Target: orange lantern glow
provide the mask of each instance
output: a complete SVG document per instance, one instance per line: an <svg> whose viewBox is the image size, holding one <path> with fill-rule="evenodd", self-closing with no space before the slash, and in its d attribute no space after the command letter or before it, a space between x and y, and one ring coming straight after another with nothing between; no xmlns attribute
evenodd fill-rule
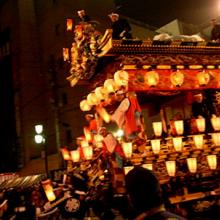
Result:
<svg viewBox="0 0 220 220"><path fill-rule="evenodd" d="M160 150L160 139L153 139L152 141L151 139L151 143L152 149L154 154L159 154Z"/></svg>
<svg viewBox="0 0 220 220"><path fill-rule="evenodd" d="M132 143L130 142L123 142L122 145L123 150L126 157L126 158L130 158L132 155L132 150L133 152L132 147Z"/></svg>
<svg viewBox="0 0 220 220"><path fill-rule="evenodd" d="M171 140L173 140L173 144L175 151L180 152L182 149L182 144L183 146L182 141L182 137L175 137Z"/></svg>
<svg viewBox="0 0 220 220"><path fill-rule="evenodd" d="M183 120L178 120L174 121L174 126L176 130L176 133L179 135L183 135L184 129L184 125Z"/></svg>
<svg viewBox="0 0 220 220"><path fill-rule="evenodd" d="M207 160L209 167L211 170L215 170L217 167L217 156L215 155L207 155Z"/></svg>
<svg viewBox="0 0 220 220"><path fill-rule="evenodd" d="M103 108L99 106L97 106L96 109L98 113L101 117L106 123L109 123L111 119L110 116L107 111Z"/></svg>
<svg viewBox="0 0 220 220"><path fill-rule="evenodd" d="M93 148L90 146L86 146L88 147L83 147L83 153L86 160L91 160L93 156Z"/></svg>
<svg viewBox="0 0 220 220"><path fill-rule="evenodd" d="M86 127L83 128L84 132L84 135L86 139L87 142L91 142L92 140L92 135L88 128Z"/></svg>
<svg viewBox="0 0 220 220"><path fill-rule="evenodd" d="M66 21L66 30L68 31L72 31L73 27L73 20L69 18L67 18Z"/></svg>
<svg viewBox="0 0 220 220"><path fill-rule="evenodd" d="M79 149L71 151L70 150L71 157L73 162L78 162L80 159L80 154Z"/></svg>
<svg viewBox="0 0 220 220"><path fill-rule="evenodd" d="M83 111L90 111L92 107L88 104L87 100L82 100L80 103L80 109Z"/></svg>
<svg viewBox="0 0 220 220"><path fill-rule="evenodd" d="M203 149L204 142L203 135L193 135L193 137L194 143L197 149Z"/></svg>
<svg viewBox="0 0 220 220"><path fill-rule="evenodd" d="M216 146L220 146L220 133L212 133L211 135L213 144Z"/></svg>
<svg viewBox="0 0 220 220"><path fill-rule="evenodd" d="M89 95L88 93L87 100L87 101L90 106L94 105L98 105L100 100L98 98L95 93L90 93Z"/></svg>
<svg viewBox="0 0 220 220"><path fill-rule="evenodd" d="M66 148L62 148L61 151L62 155L64 160L70 160L71 159L70 156L69 152Z"/></svg>
<svg viewBox="0 0 220 220"><path fill-rule="evenodd" d="M120 70L116 72L115 71L114 77L115 83L119 86L123 86L127 87L128 83L129 75L128 77L128 72L124 70Z"/></svg>
<svg viewBox="0 0 220 220"><path fill-rule="evenodd" d="M219 131L220 129L220 117L216 117L214 114L211 119L211 123L213 128L215 131Z"/></svg>
<svg viewBox="0 0 220 220"><path fill-rule="evenodd" d="M175 176L176 170L176 162L174 161L166 161L166 166L167 172L169 176Z"/></svg>
<svg viewBox="0 0 220 220"><path fill-rule="evenodd" d="M118 87L117 86L114 80L115 79L107 79L106 81L105 79L104 86L105 90L106 89L108 93L114 93Z"/></svg>
<svg viewBox="0 0 220 220"><path fill-rule="evenodd" d="M83 139L82 139L80 143L82 148L90 146L89 145L89 144L87 140Z"/></svg>
<svg viewBox="0 0 220 220"><path fill-rule="evenodd" d="M208 73L204 71L201 72L200 71L197 75L197 78L200 86L204 86L208 84L210 80L210 76L209 73Z"/></svg>
<svg viewBox="0 0 220 220"><path fill-rule="evenodd" d="M177 87L182 85L184 81L184 75L181 71L177 70L178 71L174 72L170 75L170 79L172 84L173 85Z"/></svg>
<svg viewBox="0 0 220 220"><path fill-rule="evenodd" d="M133 166L126 166L125 165L124 170L125 175L131 170L135 167Z"/></svg>
<svg viewBox="0 0 220 220"><path fill-rule="evenodd" d="M162 122L154 122L152 123L153 127L154 133L156 137L160 137L162 134Z"/></svg>
<svg viewBox="0 0 220 220"><path fill-rule="evenodd" d="M97 87L95 90L96 97L100 100L105 100L107 97L107 92L105 88L103 87Z"/></svg>
<svg viewBox="0 0 220 220"><path fill-rule="evenodd" d="M187 164L188 168L191 173L196 173L197 169L197 159L195 158L187 158Z"/></svg>
<svg viewBox="0 0 220 220"><path fill-rule="evenodd" d="M151 163L146 163L148 164L143 164L142 167L146 169L153 170L153 164Z"/></svg>
<svg viewBox="0 0 220 220"><path fill-rule="evenodd" d="M55 200L56 198L56 196L55 196L51 182L51 181L52 180L48 179L44 181L42 181L42 185L47 198L50 202Z"/></svg>
<svg viewBox="0 0 220 220"><path fill-rule="evenodd" d="M69 59L69 48L63 48L63 59L64 61L68 61Z"/></svg>
<svg viewBox="0 0 220 220"><path fill-rule="evenodd" d="M150 71L148 72L147 73L146 78L147 84L150 86L148 87L153 87L157 85L159 81L159 76L157 72L155 71Z"/></svg>
<svg viewBox="0 0 220 220"><path fill-rule="evenodd" d="M197 118L196 121L197 128L199 132L205 132L206 125L205 122L205 118L201 117L199 118Z"/></svg>

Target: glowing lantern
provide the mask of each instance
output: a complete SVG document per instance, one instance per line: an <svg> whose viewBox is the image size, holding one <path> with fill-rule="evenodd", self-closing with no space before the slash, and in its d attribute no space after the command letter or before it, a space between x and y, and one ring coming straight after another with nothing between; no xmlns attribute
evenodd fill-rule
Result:
<svg viewBox="0 0 220 220"><path fill-rule="evenodd" d="M107 111L103 108L99 106L98 105L96 109L99 114L103 120L107 123L109 123L111 119L110 116Z"/></svg>
<svg viewBox="0 0 220 220"><path fill-rule="evenodd" d="M89 144L87 140L83 139L82 139L80 143L82 148L90 146L89 145Z"/></svg>
<svg viewBox="0 0 220 220"><path fill-rule="evenodd" d="M105 88L103 87L97 87L95 90L96 97L100 100L105 100L105 99L107 96L107 92Z"/></svg>
<svg viewBox="0 0 220 220"><path fill-rule="evenodd" d="M128 72L127 72L123 70L118 70L120 71L115 72L114 77L115 83L119 86L124 86L126 87L128 83L129 75L128 77Z"/></svg>
<svg viewBox="0 0 220 220"><path fill-rule="evenodd" d="M159 81L159 76L157 72L155 71L150 71L148 72L147 73L146 80L148 85L151 87L153 87L157 85Z"/></svg>
<svg viewBox="0 0 220 220"><path fill-rule="evenodd" d="M178 121L174 121L174 126L176 130L176 133L179 135L183 135L184 129L184 127L183 120L176 120Z"/></svg>
<svg viewBox="0 0 220 220"><path fill-rule="evenodd" d="M106 81L105 79L104 86L105 90L106 89L108 93L114 93L116 91L117 87L116 83L115 83L114 79L107 79Z"/></svg>
<svg viewBox="0 0 220 220"><path fill-rule="evenodd" d="M204 86L208 84L210 80L210 76L209 73L208 73L204 71L201 72L200 71L197 75L197 78L200 86Z"/></svg>
<svg viewBox="0 0 220 220"><path fill-rule="evenodd" d="M195 158L187 158L187 164L188 168L191 173L196 173L197 169L197 159Z"/></svg>
<svg viewBox="0 0 220 220"><path fill-rule="evenodd" d="M129 158L132 156L132 143L130 142L123 142L122 145L123 150L126 157Z"/></svg>
<svg viewBox="0 0 220 220"><path fill-rule="evenodd" d="M103 136L99 134L95 134L97 135L94 135L94 139L95 145L99 148L100 148L104 145L102 143L103 139Z"/></svg>
<svg viewBox="0 0 220 220"><path fill-rule="evenodd" d="M84 100L80 102L80 109L83 111L90 111L92 107L88 104L87 100Z"/></svg>
<svg viewBox="0 0 220 220"><path fill-rule="evenodd" d="M92 140L92 136L91 133L87 127L84 127L83 130L84 130L84 134L86 139L86 141L90 142Z"/></svg>
<svg viewBox="0 0 220 220"><path fill-rule="evenodd" d="M73 162L78 162L80 159L80 153L78 149L76 150L70 151L71 157Z"/></svg>
<svg viewBox="0 0 220 220"><path fill-rule="evenodd" d="M211 134L212 140L215 146L220 146L220 133L213 133Z"/></svg>
<svg viewBox="0 0 220 220"><path fill-rule="evenodd" d="M72 31L73 25L73 20L69 18L67 19L66 20L66 30L68 31Z"/></svg>
<svg viewBox="0 0 220 220"><path fill-rule="evenodd" d="M209 167L211 170L215 170L217 167L217 156L215 155L207 155L207 160Z"/></svg>
<svg viewBox="0 0 220 220"><path fill-rule="evenodd" d="M182 137L175 137L171 140L173 140L173 144L175 151L176 151L180 152L182 149Z"/></svg>
<svg viewBox="0 0 220 220"><path fill-rule="evenodd" d="M95 105L99 104L99 100L95 93L90 93L89 95L88 93L87 100L88 104L91 105Z"/></svg>
<svg viewBox="0 0 220 220"><path fill-rule="evenodd" d="M42 181L42 185L47 198L50 202L55 200L56 198L56 196L55 196L51 182L51 181L52 180L48 179L44 181Z"/></svg>
<svg viewBox="0 0 220 220"><path fill-rule="evenodd" d="M194 143L197 149L202 149L203 147L204 142L203 135L193 135L193 137Z"/></svg>
<svg viewBox="0 0 220 220"><path fill-rule="evenodd" d="M66 148L62 148L61 151L62 155L64 160L70 160L71 159L70 156L69 152Z"/></svg>
<svg viewBox="0 0 220 220"><path fill-rule="evenodd" d="M220 117L216 117L214 114L211 119L211 123L213 128L215 131L219 131L220 129Z"/></svg>
<svg viewBox="0 0 220 220"><path fill-rule="evenodd" d="M150 170L153 170L153 164L151 163L147 163L149 164L143 164L142 167Z"/></svg>
<svg viewBox="0 0 220 220"><path fill-rule="evenodd" d="M63 48L63 59L64 61L68 61L69 59L69 49L67 48Z"/></svg>
<svg viewBox="0 0 220 220"><path fill-rule="evenodd" d="M199 132L204 132L205 130L205 118L201 117L199 118L197 118L196 121L197 128Z"/></svg>
<svg viewBox="0 0 220 220"><path fill-rule="evenodd" d="M133 166L126 166L125 165L124 170L125 175L131 170L135 167Z"/></svg>
<svg viewBox="0 0 220 220"><path fill-rule="evenodd" d="M176 170L176 162L174 161L166 161L166 166L167 172L169 176L175 176Z"/></svg>
<svg viewBox="0 0 220 220"><path fill-rule="evenodd" d="M91 160L93 156L93 148L90 146L86 146L88 147L83 147L83 153L86 160Z"/></svg>
<svg viewBox="0 0 220 220"><path fill-rule="evenodd" d="M173 85L177 87L182 85L184 81L184 75L181 71L177 70L178 71L174 72L170 75L170 79L172 84Z"/></svg>
<svg viewBox="0 0 220 220"><path fill-rule="evenodd" d="M154 154L159 154L160 150L160 139L153 139L152 141L151 139L151 143L152 149Z"/></svg>
<svg viewBox="0 0 220 220"><path fill-rule="evenodd" d="M162 122L154 122L152 123L153 127L154 133L156 137L160 137L162 134Z"/></svg>

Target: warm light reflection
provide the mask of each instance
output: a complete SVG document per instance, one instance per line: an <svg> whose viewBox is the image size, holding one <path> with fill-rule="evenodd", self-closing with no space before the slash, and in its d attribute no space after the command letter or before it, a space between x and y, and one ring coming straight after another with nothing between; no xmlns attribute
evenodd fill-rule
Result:
<svg viewBox="0 0 220 220"><path fill-rule="evenodd" d="M175 137L171 140L173 140L173 145L176 152L177 150L179 153L182 149L182 144L183 146L182 141L182 137Z"/></svg>
<svg viewBox="0 0 220 220"><path fill-rule="evenodd" d="M154 133L156 137L160 137L162 134L162 122L154 122L152 123L153 127Z"/></svg>

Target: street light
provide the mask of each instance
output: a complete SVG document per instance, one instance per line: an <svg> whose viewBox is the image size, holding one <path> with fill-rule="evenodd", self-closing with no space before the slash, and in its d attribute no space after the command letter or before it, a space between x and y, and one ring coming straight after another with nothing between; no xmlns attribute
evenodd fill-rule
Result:
<svg viewBox="0 0 220 220"><path fill-rule="evenodd" d="M48 165L47 150L47 146L45 136L43 132L43 125L39 124L37 125L35 125L35 131L36 133L34 137L35 141L35 143L40 144L42 144L44 148L44 157L45 167L45 171L48 178Z"/></svg>

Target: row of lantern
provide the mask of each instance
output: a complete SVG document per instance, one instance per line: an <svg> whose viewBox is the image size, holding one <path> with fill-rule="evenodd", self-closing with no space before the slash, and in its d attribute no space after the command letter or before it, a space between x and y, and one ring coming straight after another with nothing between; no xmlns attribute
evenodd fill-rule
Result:
<svg viewBox="0 0 220 220"><path fill-rule="evenodd" d="M198 130L198 132L205 132L206 124L205 118L201 117L198 117L200 118L195 119L196 126ZM160 137L162 134L163 129L161 120L160 122L153 122L152 124L154 133L156 137ZM174 125L177 135L183 135L184 131L184 124L183 120L176 120L175 122L174 120ZM215 131L220 131L220 117L213 115L211 119L211 123L214 130Z"/></svg>
<svg viewBox="0 0 220 220"><path fill-rule="evenodd" d="M107 100L110 93L114 93L115 92L122 87L126 88L128 83L128 74L127 72L123 70L120 70L114 73L114 79L109 79L105 80L104 85L96 88L94 91L88 94L86 99L82 100L80 103L80 109L83 111L90 111L92 107L93 106L97 105L103 100Z"/></svg>
<svg viewBox="0 0 220 220"><path fill-rule="evenodd" d="M176 161L165 161L166 168L168 175L172 177L175 176L176 172ZM193 157L192 158L188 158L186 159L188 168L191 174L192 173L196 173L197 171L197 158ZM217 156L215 155L207 155L207 162L210 169L213 170L217 169ZM152 163L142 164L143 167L148 169L153 170L153 165ZM124 169L126 175L132 168L133 170L133 166L125 166Z"/></svg>

